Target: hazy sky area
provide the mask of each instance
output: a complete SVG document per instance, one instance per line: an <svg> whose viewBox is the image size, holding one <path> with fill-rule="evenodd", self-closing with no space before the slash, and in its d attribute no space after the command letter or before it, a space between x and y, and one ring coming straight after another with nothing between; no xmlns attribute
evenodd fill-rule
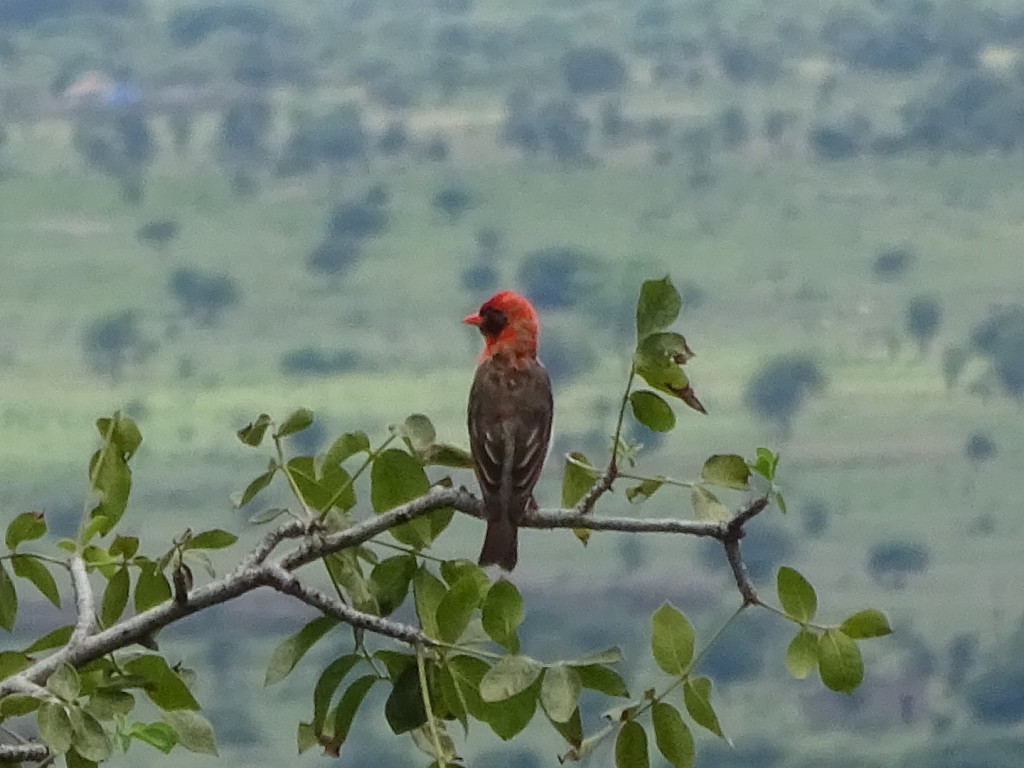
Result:
<svg viewBox="0 0 1024 768"><path fill-rule="evenodd" d="M7 519L41 510L54 537L74 536L89 499L88 460L98 443L95 420L119 410L135 419L144 439L132 462L132 499L117 532L141 538L140 553L156 561L184 530L226 529L241 536L234 548L210 552L215 572L227 573L272 523L251 524L253 514L296 503L282 477L241 510L231 501L277 457L273 443L244 446L235 433L265 412L279 423L298 408L313 409L313 426L283 440L283 458L324 454L342 433L362 430L376 447L412 412L429 416L438 442L468 448L464 411L481 337L459 321L501 287L528 295L541 315L540 353L555 386L553 446L535 495L542 509L561 507L565 454L576 451L605 466L636 343L635 308L642 281L670 276L683 301L674 325L696 354L684 368L707 416L666 394L675 428L652 431L627 407L622 436L639 475L671 478L646 500L624 481L598 504L594 515L694 519L692 488L708 455L776 450L787 513L773 507L750 523L743 551L759 594L773 601L779 566L797 568L818 590L817 622L831 625L868 606L886 611L894 634L862 643L865 682L851 697L825 689L816 673L796 681L784 666L794 623L761 608L744 611L696 668L714 682L714 705L732 747L692 722L698 768L1018 768L1024 749L1024 568L1019 478L1024 452L1024 8L1005 0L520 0L0 0L0 499ZM332 629L281 684L263 686L272 649L314 617L310 609L262 591L170 627L158 638L169 663L197 671L193 692L217 731L219 759L134 743L111 766L429 765L430 758L387 727L384 685L372 688L336 761L315 747L296 757L295 729L313 716L313 688L324 667L352 647L349 629ZM625 658L615 667L635 696L666 681L651 657L651 612L669 600L693 621L699 648L736 609L740 599L720 545L692 537L595 532L586 548L568 531L524 531L513 581L525 599L521 652L546 662L619 645ZM465 765L524 768L555 765L569 747L540 712L526 731L505 742L482 722L448 725ZM73 619L70 598L60 612L19 576L17 621L0 648L14 650ZM440 559L476 558L484 526L459 513L430 551ZM585 690L579 710L586 735L600 730L604 711L625 701ZM428 478L477 488L470 470L428 465ZM373 516L368 470L357 482L353 520ZM611 740L582 764L615 765ZM161 716L147 702L131 716L147 723ZM726 489L720 500L734 508L751 497ZM411 596L394 617L416 623ZM51 538L32 550L64 556ZM375 544L380 561L399 553ZM365 452L344 461L354 473Z"/></svg>

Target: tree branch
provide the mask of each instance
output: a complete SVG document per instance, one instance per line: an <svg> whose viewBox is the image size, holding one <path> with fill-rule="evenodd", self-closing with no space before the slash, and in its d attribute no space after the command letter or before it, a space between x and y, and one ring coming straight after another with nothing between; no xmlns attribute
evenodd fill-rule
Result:
<svg viewBox="0 0 1024 768"><path fill-rule="evenodd" d="M48 748L45 744L37 743L26 743L24 744L4 744L0 745L0 762L5 762L16 763L24 761L35 762L41 762L51 755Z"/></svg>
<svg viewBox="0 0 1024 768"><path fill-rule="evenodd" d="M296 598L328 615L333 616L350 625L412 644L419 643L428 646L438 646L437 642L415 627L391 621L382 617L358 611L336 599L302 584L299 579L280 566L269 565L263 569L267 585L283 593Z"/></svg>
<svg viewBox="0 0 1024 768"><path fill-rule="evenodd" d="M77 619L75 627L64 650L72 649L83 642L89 635L94 627L95 619L94 597L84 560L80 554L76 553L70 557L69 567L76 605Z"/></svg>

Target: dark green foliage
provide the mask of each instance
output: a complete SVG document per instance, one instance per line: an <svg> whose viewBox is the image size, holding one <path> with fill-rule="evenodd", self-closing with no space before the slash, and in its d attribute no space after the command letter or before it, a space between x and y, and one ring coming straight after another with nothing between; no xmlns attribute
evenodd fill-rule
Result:
<svg viewBox="0 0 1024 768"><path fill-rule="evenodd" d="M98 16L129 17L139 14L144 8L144 3L139 0L0 0L0 18L5 26L28 26L52 19L58 19L74 14L94 14Z"/></svg>
<svg viewBox="0 0 1024 768"><path fill-rule="evenodd" d="M912 251L905 247L888 247L878 252L872 264L872 273L877 279L885 281L893 281L902 278L913 264L915 257Z"/></svg>
<svg viewBox="0 0 1024 768"><path fill-rule="evenodd" d="M283 28L283 23L275 13L264 7L259 7L238 3L232 3L180 8L171 13L167 22L167 30L169 39L179 47L188 48L203 42L211 34L227 29L233 30L252 35L263 35Z"/></svg>
<svg viewBox="0 0 1024 768"><path fill-rule="evenodd" d="M596 256L579 248L568 246L553 246L527 254L521 263L518 274L519 285L539 310L570 308L585 300L600 268L600 261Z"/></svg>
<svg viewBox="0 0 1024 768"><path fill-rule="evenodd" d="M915 18L911 12L895 19L852 10L837 10L826 22L822 30L822 38L834 51L838 57L855 67L893 73L906 73L918 70L937 52L938 47L924 18Z"/></svg>
<svg viewBox="0 0 1024 768"><path fill-rule="evenodd" d="M922 352L926 349L937 333L942 319L942 311L938 300L933 297L923 296L917 296L908 303L905 312L905 324L907 332L914 340Z"/></svg>
<svg viewBox="0 0 1024 768"><path fill-rule="evenodd" d="M122 197L126 202L135 203L140 201L143 189L145 172L155 153L155 145L150 131L146 114L138 107L98 110L87 113L75 122L73 142L76 151L88 166L117 180L121 184Z"/></svg>
<svg viewBox="0 0 1024 768"><path fill-rule="evenodd" d="M262 166L268 155L268 135L273 117L273 113L269 103L261 101L245 101L231 105L225 112L220 125L218 141L220 154L224 161L239 166Z"/></svg>
<svg viewBox="0 0 1024 768"><path fill-rule="evenodd" d="M792 420L809 397L821 393L826 385L826 378L817 362L811 357L804 355L791 355L777 358L765 364L749 383L744 396L745 405L763 419L774 422L784 433L789 431Z"/></svg>
<svg viewBox="0 0 1024 768"><path fill-rule="evenodd" d="M178 235L181 227L177 220L161 219L148 222L136 230L136 238L142 243L160 251L164 250Z"/></svg>
<svg viewBox="0 0 1024 768"><path fill-rule="evenodd" d="M359 368L362 361L354 351L328 351L310 347L306 347L289 352L282 357L280 367L285 375L322 376L344 373Z"/></svg>
<svg viewBox="0 0 1024 768"><path fill-rule="evenodd" d="M981 432L977 432L969 436L965 446L965 455L972 463L979 464L988 460L995 456L997 452L997 448L995 443L989 435Z"/></svg>
<svg viewBox="0 0 1024 768"><path fill-rule="evenodd" d="M397 120L392 120L386 125L384 130L377 141L377 150L384 156L389 156L398 155L406 149L409 143L409 139L404 122Z"/></svg>
<svg viewBox="0 0 1024 768"><path fill-rule="evenodd" d="M386 207L369 201L350 201L335 206L330 215L327 234L328 240L351 239L357 240L376 236L382 234L387 230L389 222L389 215Z"/></svg>
<svg viewBox="0 0 1024 768"><path fill-rule="evenodd" d="M735 150L747 142L749 135L749 126L743 108L734 104L723 110L718 117L718 129L723 146L729 150Z"/></svg>
<svg viewBox="0 0 1024 768"><path fill-rule="evenodd" d="M622 87L627 77L626 65L620 55L610 49L597 46L583 46L567 51L562 58L563 72L566 84L570 91L577 95L587 95L617 90Z"/></svg>
<svg viewBox="0 0 1024 768"><path fill-rule="evenodd" d="M475 294L482 294L491 292L497 289L499 275L497 269L493 264L479 261L463 269L460 275L462 284L465 289Z"/></svg>
<svg viewBox="0 0 1024 768"><path fill-rule="evenodd" d="M988 361L998 383L1005 393L1013 397L1020 398L1024 395L1024 306L1012 306L997 309L985 320L974 328L971 334L971 342L976 352Z"/></svg>
<svg viewBox="0 0 1024 768"><path fill-rule="evenodd" d="M432 200L432 206L445 215L449 223L454 223L466 212L474 206L475 202L473 194L462 185L453 184L440 189L434 196Z"/></svg>
<svg viewBox="0 0 1024 768"><path fill-rule="evenodd" d="M882 541L871 548L867 567L870 574L879 584L891 588L900 589L904 587L910 575L924 572L929 565L930 555L926 546L920 542L908 541Z"/></svg>
<svg viewBox="0 0 1024 768"><path fill-rule="evenodd" d="M813 498L800 505L799 514L803 529L807 535L813 538L819 537L827 531L830 521L830 508L827 502L819 498Z"/></svg>
<svg viewBox="0 0 1024 768"><path fill-rule="evenodd" d="M320 116L299 115L278 165L278 172L287 175L310 172L321 163L339 166L366 159L370 139L363 124L362 109L357 103L343 104L328 114Z"/></svg>
<svg viewBox="0 0 1024 768"><path fill-rule="evenodd" d="M95 321L86 328L83 338L83 350L87 364L95 373L108 375L114 379L120 379L128 366L142 363L153 350L153 345L146 339L141 330L137 313L131 310L127 310L108 315Z"/></svg>
<svg viewBox="0 0 1024 768"><path fill-rule="evenodd" d="M228 275L206 272L193 268L179 268L172 273L169 283L169 289L173 297L177 302L184 316L203 326L211 326L219 322L224 312L239 302L239 294L236 284Z"/></svg>

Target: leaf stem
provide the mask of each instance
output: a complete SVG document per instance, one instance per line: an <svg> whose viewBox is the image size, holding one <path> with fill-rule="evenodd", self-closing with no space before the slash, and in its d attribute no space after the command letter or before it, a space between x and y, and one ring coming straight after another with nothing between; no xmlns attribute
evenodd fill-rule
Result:
<svg viewBox="0 0 1024 768"><path fill-rule="evenodd" d="M439 768L447 768L448 764L445 758L433 713L430 698L425 665L425 651L421 643L416 643L416 650L417 666L420 690L426 716L428 729Z"/></svg>

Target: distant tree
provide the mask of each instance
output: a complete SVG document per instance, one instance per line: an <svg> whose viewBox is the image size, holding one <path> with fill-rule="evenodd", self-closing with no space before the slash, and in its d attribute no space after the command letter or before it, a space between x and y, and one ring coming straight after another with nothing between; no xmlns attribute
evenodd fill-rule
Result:
<svg viewBox="0 0 1024 768"><path fill-rule="evenodd" d="M542 143L555 159L566 164L580 163L588 157L587 142L590 126L589 122L581 113L575 101L556 99L546 103L539 108L536 118Z"/></svg>
<svg viewBox="0 0 1024 768"><path fill-rule="evenodd" d="M170 112L168 119L168 124L171 135L172 145L176 153L180 155L184 154L188 148L192 138L193 132L193 119L191 113L185 109L176 109Z"/></svg>
<svg viewBox="0 0 1024 768"><path fill-rule="evenodd" d="M268 143L273 114L269 103L259 100L240 102L230 105L223 115L219 129L217 150L220 160L226 167L233 191L239 196L245 196L256 191L257 187L255 176L267 163L270 155Z"/></svg>
<svg viewBox="0 0 1024 768"><path fill-rule="evenodd" d="M515 147L528 155L536 155L541 151L543 144L541 130L537 123L535 97L531 90L524 88L517 88L510 93L505 100L505 110L500 135L502 141Z"/></svg>
<svg viewBox="0 0 1024 768"><path fill-rule="evenodd" d="M325 163L339 169L354 162L366 160L369 147L369 137L364 125L362 109L357 103L349 103L340 106L328 114L317 116L301 115L297 118L278 165L279 172L287 175L312 171L319 163Z"/></svg>
<svg viewBox="0 0 1024 768"><path fill-rule="evenodd" d="M797 121L797 116L795 112L788 110L776 109L772 109L765 115L762 131L764 138L768 141L774 143L778 143L782 141L790 131Z"/></svg>
<svg viewBox="0 0 1024 768"><path fill-rule="evenodd" d="M194 268L179 268L172 273L169 282L169 289L172 296L178 303L185 317L189 318L203 326L212 326L218 323L225 311L238 303L239 293L235 282L225 274L210 273Z"/></svg>
<svg viewBox="0 0 1024 768"><path fill-rule="evenodd" d="M460 276L462 286L469 292L475 294L489 293L496 289L499 277L498 271L493 263L480 261L476 261L463 269Z"/></svg>
<svg viewBox="0 0 1024 768"><path fill-rule="evenodd" d="M407 130L404 122L400 120L392 120L386 125L384 130L379 137L377 141L377 148L381 155L388 156L398 155L407 148L409 141Z"/></svg>
<svg viewBox="0 0 1024 768"><path fill-rule="evenodd" d="M947 388L950 389L955 385L960 375L966 366L970 359L970 353L966 348L959 346L949 346L943 352L941 364L944 382Z"/></svg>
<svg viewBox="0 0 1024 768"><path fill-rule="evenodd" d="M812 538L816 538L824 534L828 530L830 519L830 508L825 500L818 498L812 498L800 506L799 513L804 532Z"/></svg>
<svg viewBox="0 0 1024 768"><path fill-rule="evenodd" d="M920 542L908 541L883 541L873 546L869 554L868 572L880 585L894 589L902 589L911 575L920 573L926 570L930 561L930 555L926 546Z"/></svg>
<svg viewBox="0 0 1024 768"><path fill-rule="evenodd" d="M966 457L971 463L976 465L989 460L995 456L997 452L996 444L988 434L981 432L975 432L970 435L966 442L964 451Z"/></svg>
<svg viewBox="0 0 1024 768"><path fill-rule="evenodd" d="M437 10L444 14L461 15L468 14L472 9L474 0L434 0Z"/></svg>
<svg viewBox="0 0 1024 768"><path fill-rule="evenodd" d="M979 641L978 634L963 632L954 636L949 646L947 654L948 662L947 681L953 690L958 690L964 685L970 672L977 662Z"/></svg>
<svg viewBox="0 0 1024 768"><path fill-rule="evenodd" d="M592 371L599 361L598 353L590 342L578 339L558 330L543 334L541 342L541 354L553 384L557 387Z"/></svg>
<svg viewBox="0 0 1024 768"><path fill-rule="evenodd" d="M162 251L177 238L181 227L177 220L165 219L148 221L136 230L136 240L158 251Z"/></svg>
<svg viewBox="0 0 1024 768"><path fill-rule="evenodd" d="M797 354L773 359L764 365L748 384L744 397L745 405L763 419L774 423L785 436L790 432L793 419L809 397L822 392L826 384L826 378L817 362L811 357Z"/></svg>
<svg viewBox="0 0 1024 768"><path fill-rule="evenodd" d="M167 32L171 42L180 47L187 48L197 45L205 40L208 36L225 29L231 29L250 35L264 35L270 33L283 32L285 25L275 12L265 7L249 5L241 3L196 5L178 8L169 15L167 22Z"/></svg>
<svg viewBox="0 0 1024 768"><path fill-rule="evenodd" d="M768 48L761 48L745 39L723 36L717 42L717 52L720 65L727 78L734 83L742 85L757 82L768 84L776 80L781 70L781 56L778 51Z"/></svg>
<svg viewBox="0 0 1024 768"><path fill-rule="evenodd" d="M872 273L877 279L885 281L893 281L903 277L911 266L915 258L913 252L905 247L887 247L877 253L872 264Z"/></svg>
<svg viewBox="0 0 1024 768"><path fill-rule="evenodd" d="M718 128L722 143L727 150L735 150L747 142L749 137L749 126L744 111L740 105L731 105L723 110L718 116Z"/></svg>
<svg viewBox="0 0 1024 768"><path fill-rule="evenodd" d="M306 347L289 352L283 356L280 365L282 372L287 375L300 376L320 376L344 373L358 368L361 362L358 355L351 351L326 351L310 347Z"/></svg>
<svg viewBox="0 0 1024 768"><path fill-rule="evenodd" d="M497 256L502 248L503 240L503 235L501 231L493 227L485 227L478 230L475 235L475 239L478 255L483 259L491 260Z"/></svg>
<svg viewBox="0 0 1024 768"><path fill-rule="evenodd" d="M1006 394L1016 398L1024 398L1024 306L1010 306L996 309L989 317L973 329L971 336L971 342L975 351L988 362L997 382Z"/></svg>
<svg viewBox="0 0 1024 768"><path fill-rule="evenodd" d="M327 236L328 240L335 240L347 238L360 239L377 236L386 231L389 225L389 214L386 206L367 201L348 201L335 206L330 213Z"/></svg>
<svg viewBox="0 0 1024 768"><path fill-rule="evenodd" d="M618 99L608 99L602 103L600 113L600 131L602 139L611 147L617 147L622 145L629 139L632 128L630 121L624 115L621 103Z"/></svg>
<svg viewBox="0 0 1024 768"><path fill-rule="evenodd" d="M625 62L619 54L608 48L592 45L588 45L571 49L563 56L562 64L565 81L571 93L582 96L619 90L626 80L628 74Z"/></svg>
<svg viewBox="0 0 1024 768"><path fill-rule="evenodd" d="M938 300L932 297L924 296L917 296L910 300L905 311L905 326L908 333L914 340L923 355L937 333L941 322L942 312Z"/></svg>
<svg viewBox="0 0 1024 768"><path fill-rule="evenodd" d="M88 166L117 180L121 186L122 197L126 202L136 204L141 200L146 172L155 155L155 143L151 134L146 114L139 107L129 106L122 109L92 111L82 114L75 122L73 144L77 152Z"/></svg>
<svg viewBox="0 0 1024 768"><path fill-rule="evenodd" d="M450 223L454 223L475 204L474 198L471 192L461 185L453 184L444 187L437 192L432 199L432 207L444 214Z"/></svg>
<svg viewBox="0 0 1024 768"><path fill-rule="evenodd" d="M450 142L444 135L438 134L429 138L423 147L422 154L425 159L432 162L443 162L449 159L451 149Z"/></svg>
<svg viewBox="0 0 1024 768"><path fill-rule="evenodd" d="M306 264L309 270L315 274L336 277L342 275L355 265L362 253L362 247L360 239L353 237L341 237L327 238L308 254Z"/></svg>
<svg viewBox="0 0 1024 768"><path fill-rule="evenodd" d="M858 142L858 137L855 132L847 127L839 126L815 126L810 129L808 136L808 142L811 150L817 158L830 161L836 161L848 159L855 157L860 153L861 148Z"/></svg>
<svg viewBox="0 0 1024 768"><path fill-rule="evenodd" d="M600 260L590 252L571 246L553 246L529 253L523 258L518 273L518 281L525 293L539 309L567 309L586 299L588 291L588 279L593 278L600 268Z"/></svg>
<svg viewBox="0 0 1024 768"><path fill-rule="evenodd" d="M153 350L153 346L144 336L140 329L138 316L135 311L127 310L107 315L91 323L86 329L83 336L83 350L87 364L97 374L108 375L115 380L121 380L127 366L141 364Z"/></svg>

